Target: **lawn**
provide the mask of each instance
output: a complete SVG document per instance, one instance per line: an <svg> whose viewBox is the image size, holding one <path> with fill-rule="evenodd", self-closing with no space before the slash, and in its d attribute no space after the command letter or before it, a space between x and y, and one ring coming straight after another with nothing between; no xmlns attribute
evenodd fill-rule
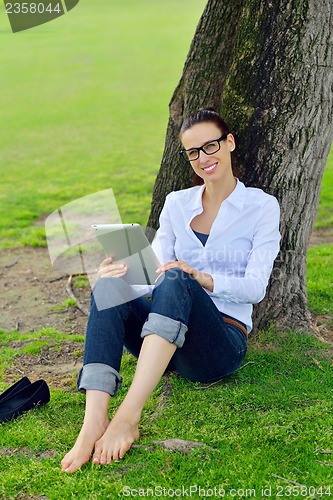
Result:
<svg viewBox="0 0 333 500"><path fill-rule="evenodd" d="M179 79L193 33L206 0L133 1L81 0L75 9L51 23L13 35L1 4L2 30L0 109L4 125L0 135L0 248L45 244L43 221L48 214L69 201L106 188L113 188L123 221L146 223L149 213L152 188L161 158L168 116L168 103ZM327 499L333 496L332 441L333 417L332 348L309 334L277 331L271 327L251 339L244 365L236 374L214 385L193 384L175 375L163 379L145 407L140 428L141 440L122 461L107 467L87 465L72 476L60 472L59 461L75 440L84 413L84 397L75 391L75 372L67 382L66 389L51 387L51 403L0 427L0 499L108 499L138 496L218 496L228 498L290 498ZM79 370L84 338L80 331L72 334L46 329L27 334L0 331L0 391L6 389L6 370L15 364L19 369L22 358L38 360L45 349L60 350L66 341L75 344ZM310 310L333 321L333 245L326 244L309 250L307 275ZM333 156L331 152L325 171L316 228L332 228ZM110 403L110 416L120 403L133 376L135 362L126 354L122 363L123 388ZM151 442L175 438L205 443L187 453L166 450Z"/></svg>
<svg viewBox="0 0 333 500"><path fill-rule="evenodd" d="M52 403L3 426L0 441L1 498L32 498L69 499L75 497L80 499L111 498L129 496L130 491L153 489L157 493L164 487L171 493L182 488L199 487L205 490L224 488L226 498L242 498L241 490L254 490L258 499L262 488L272 488L272 498L287 498L291 486L304 498L328 498L333 479L332 472L332 364L329 349L309 334L278 333L272 329L261 332L257 339L253 340L243 368L226 380L212 385L193 384L173 374L167 380L163 379L145 407L140 427L141 437L139 445L130 451L122 461L106 467L87 465L74 475L66 475L59 470L59 461L63 454L72 444L79 430L84 408L84 397L75 392L74 373L71 390L52 389ZM17 332L0 334L0 338L6 363L15 362L15 357L20 355L20 349L12 349L16 342L29 341L29 352L37 355L41 348L41 341L59 342L70 337L51 331L42 331L34 336L23 336ZM186 453L164 450L152 441L177 438L206 444ZM129 385L136 362L125 354L122 367L124 387L110 403L110 416L116 409ZM162 391L164 383L168 385L168 396ZM313 490L327 492L322 496L313 494ZM76 335L72 341L81 341Z"/></svg>
<svg viewBox="0 0 333 500"><path fill-rule="evenodd" d="M87 2L81 0L78 6L65 16L32 30L12 35L9 26L1 32L1 67L6 69L1 75L0 107L4 126L0 138L1 205L0 224L0 243L1 247L22 244L45 244L43 231L31 224L69 201L106 188L114 188L123 222L136 220L143 225L147 221L153 184L159 167L168 117L168 103L179 80L194 31L205 4L205 0L193 0L158 2L152 0L120 2L122 0ZM4 7L0 3L0 15L5 19Z"/></svg>

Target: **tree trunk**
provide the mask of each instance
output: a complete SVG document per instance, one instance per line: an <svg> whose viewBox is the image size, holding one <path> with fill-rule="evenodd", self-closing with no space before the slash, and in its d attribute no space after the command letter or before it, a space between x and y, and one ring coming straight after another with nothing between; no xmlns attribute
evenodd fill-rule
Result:
<svg viewBox="0 0 333 500"><path fill-rule="evenodd" d="M148 227L157 228L159 214L168 192L192 186L191 168L183 162L178 153L180 146L178 134L184 116L201 107L214 107L225 119L236 138L237 147L233 161L237 173L245 185L260 187L278 198L281 208L281 251L276 260L266 297L254 310L254 325L262 328L269 320L284 326L308 328L312 325L308 310L305 278L306 266L306 253L317 211L322 175L333 136L333 3L329 0L238 0L231 2L220 0L209 0L198 26L184 67L183 74L170 103L170 115L162 164L155 183Z"/></svg>

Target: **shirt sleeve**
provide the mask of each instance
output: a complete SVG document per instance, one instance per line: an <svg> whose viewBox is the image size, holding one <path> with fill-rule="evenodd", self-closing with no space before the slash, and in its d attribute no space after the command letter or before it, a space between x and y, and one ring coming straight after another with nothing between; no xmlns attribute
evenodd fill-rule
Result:
<svg viewBox="0 0 333 500"><path fill-rule="evenodd" d="M174 248L175 240L175 236L172 225L170 214L170 205L172 202L172 193L167 195L164 206L161 212L159 220L159 228L156 233L155 237L152 243L152 247L158 258L161 264L165 264L167 262L176 260Z"/></svg>
<svg viewBox="0 0 333 500"><path fill-rule="evenodd" d="M270 196L267 202L263 206L254 231L252 248L249 254L248 260L244 275L240 277L216 274L212 274L214 285L212 292L208 292L211 296L219 298L228 302L241 303L258 303L264 298L269 278L272 271L274 261L279 251L280 234L279 230L280 210L279 205L275 197Z"/></svg>

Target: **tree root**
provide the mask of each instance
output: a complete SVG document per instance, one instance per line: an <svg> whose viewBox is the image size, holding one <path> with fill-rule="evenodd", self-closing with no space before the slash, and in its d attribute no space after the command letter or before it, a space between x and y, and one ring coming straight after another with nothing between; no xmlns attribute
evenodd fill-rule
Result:
<svg viewBox="0 0 333 500"><path fill-rule="evenodd" d="M70 275L68 279L67 284L65 288L66 292L70 298L71 298L75 301L76 305L76 306L81 312L87 316L89 315L89 312L87 308L78 300L73 291L72 286L72 281L73 275Z"/></svg>

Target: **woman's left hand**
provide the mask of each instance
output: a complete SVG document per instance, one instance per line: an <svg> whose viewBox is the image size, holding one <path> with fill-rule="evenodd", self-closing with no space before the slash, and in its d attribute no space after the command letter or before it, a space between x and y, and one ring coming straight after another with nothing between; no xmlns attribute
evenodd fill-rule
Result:
<svg viewBox="0 0 333 500"><path fill-rule="evenodd" d="M171 269L176 268L180 268L185 272L191 275L195 279L196 279L201 286L209 291L213 292L214 282L212 277L209 273L204 273L192 267L183 261L171 261L162 265L155 271L161 274Z"/></svg>

